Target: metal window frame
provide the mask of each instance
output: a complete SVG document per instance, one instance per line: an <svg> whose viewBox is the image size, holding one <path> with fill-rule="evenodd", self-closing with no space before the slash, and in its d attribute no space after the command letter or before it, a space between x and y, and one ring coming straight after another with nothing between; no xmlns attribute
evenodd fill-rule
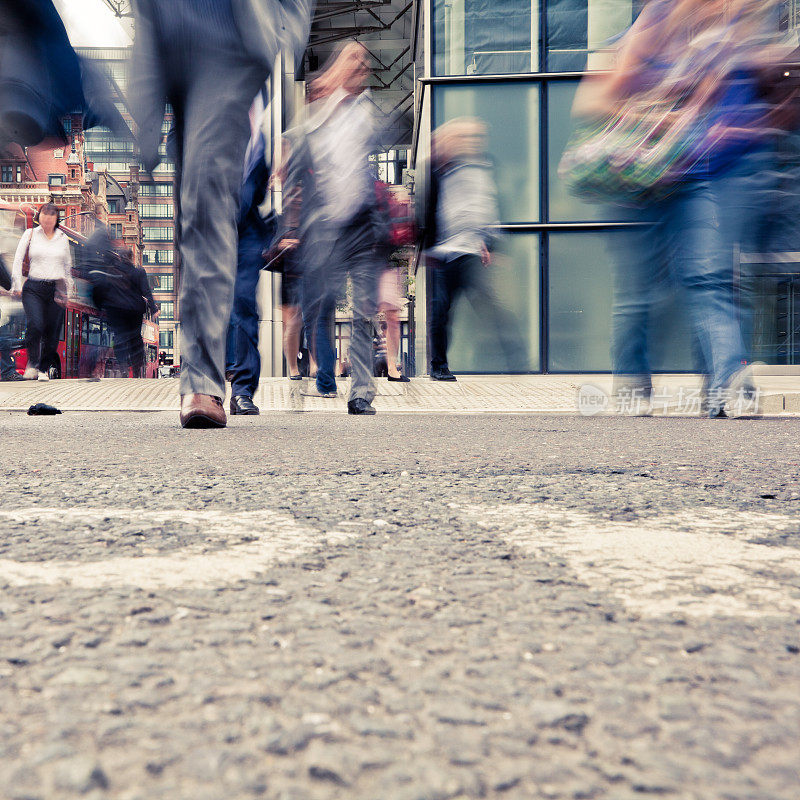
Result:
<svg viewBox="0 0 800 800"><path fill-rule="evenodd" d="M539 27L538 32L539 64L543 69L538 72L472 75L433 75L435 49L434 0L425 0L427 29L425 33L425 74L417 79L422 88L422 101L426 90L430 92L428 129L432 130L432 124L435 117L435 96L434 87L451 85L500 84L520 83L539 86L539 180L540 222L500 224L499 230L509 233L535 233L539 235L540 334L539 339L539 370L534 374L568 374L562 370L550 370L550 306L549 299L550 235L554 233L628 230L639 227L638 223L606 221L551 222L549 216L549 87L551 83L578 82L588 75L602 74L602 71L547 71L549 56L546 46L548 39L548 0L539 0ZM422 125L416 124L412 147L415 158ZM585 371L589 374L607 374L609 370Z"/></svg>

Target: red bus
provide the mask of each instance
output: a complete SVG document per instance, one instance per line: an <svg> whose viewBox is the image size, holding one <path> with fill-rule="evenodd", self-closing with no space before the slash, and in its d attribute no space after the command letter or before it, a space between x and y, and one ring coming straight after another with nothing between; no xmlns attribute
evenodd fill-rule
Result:
<svg viewBox="0 0 800 800"><path fill-rule="evenodd" d="M92 288L87 278L85 247L85 237L61 225L70 242L76 296L68 301L58 349L58 362L41 366L52 378L128 377L131 373L130 367L123 370L114 358L112 334L104 314L95 307L92 300ZM33 219L36 209L28 205L18 206L0 201L0 253L10 271L19 240L25 230L35 225ZM5 292L3 316L5 337L13 341L12 347L18 372L22 375L27 364L27 353L24 346L25 317L21 302L11 299ZM142 334L145 346L145 377L157 378L158 362L159 332L157 322L148 317L143 321Z"/></svg>

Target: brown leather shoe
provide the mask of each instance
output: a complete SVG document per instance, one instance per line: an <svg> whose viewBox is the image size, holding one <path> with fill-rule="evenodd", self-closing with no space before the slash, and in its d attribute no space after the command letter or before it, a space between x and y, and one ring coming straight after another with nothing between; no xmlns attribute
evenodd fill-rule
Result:
<svg viewBox="0 0 800 800"><path fill-rule="evenodd" d="M181 396L181 404L180 421L183 428L226 428L227 420L222 401L219 397L202 394L190 394Z"/></svg>

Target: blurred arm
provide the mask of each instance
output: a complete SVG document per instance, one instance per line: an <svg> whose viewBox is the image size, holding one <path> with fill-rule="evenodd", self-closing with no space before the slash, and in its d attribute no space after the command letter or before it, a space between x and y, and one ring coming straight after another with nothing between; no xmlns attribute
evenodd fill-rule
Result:
<svg viewBox="0 0 800 800"><path fill-rule="evenodd" d="M573 116L588 117L604 116L614 111L620 101L624 99L629 92L629 85L655 50L656 24L646 7L637 20L621 40L618 50L614 68L607 72L590 75L582 80L576 93L573 108Z"/></svg>
<svg viewBox="0 0 800 800"><path fill-rule="evenodd" d="M22 270L23 262L25 254L31 240L33 229L29 229L20 239L15 254L12 270L12 293L17 293L21 292L23 279Z"/></svg>

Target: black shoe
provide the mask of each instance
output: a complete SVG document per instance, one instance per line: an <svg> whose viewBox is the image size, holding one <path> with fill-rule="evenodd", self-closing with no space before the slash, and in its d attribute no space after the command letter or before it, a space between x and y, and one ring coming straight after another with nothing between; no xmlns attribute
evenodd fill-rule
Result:
<svg viewBox="0 0 800 800"><path fill-rule="evenodd" d="M446 367L435 368L431 370L430 379L437 381L448 381L452 382L457 380L456 376Z"/></svg>
<svg viewBox="0 0 800 800"><path fill-rule="evenodd" d="M5 382L7 381L11 382L24 380L24 378L18 373L15 370L13 373L9 373L3 376L1 380Z"/></svg>
<svg viewBox="0 0 800 800"><path fill-rule="evenodd" d="M230 405L230 415L259 415L260 413L259 408L253 403L252 398L245 396L235 396L231 398Z"/></svg>
<svg viewBox="0 0 800 800"><path fill-rule="evenodd" d="M348 410L348 414L355 415L373 415L377 413L375 409L367 400L360 398L356 398L357 399L348 402L347 406Z"/></svg>
<svg viewBox="0 0 800 800"><path fill-rule="evenodd" d="M392 375L387 375L387 380L390 382L402 382L406 383L411 381L409 378L403 375L396 377L390 376Z"/></svg>

